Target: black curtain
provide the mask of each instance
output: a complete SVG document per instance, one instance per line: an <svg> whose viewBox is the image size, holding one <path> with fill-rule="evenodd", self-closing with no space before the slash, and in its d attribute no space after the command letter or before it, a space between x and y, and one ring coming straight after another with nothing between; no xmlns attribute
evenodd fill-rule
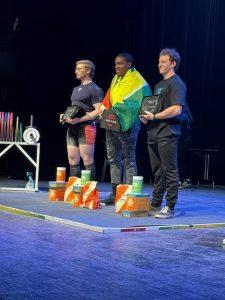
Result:
<svg viewBox="0 0 225 300"><path fill-rule="evenodd" d="M223 92L223 76L225 69L225 64L222 62L225 51L225 20L224 16L225 10L225 3L221 0L201 0L197 1L187 0L176 1L176 0L148 0L144 1L124 1L124 35L125 41L124 45L127 50L133 52L138 68L148 81L152 87L160 79L158 73L157 67L158 55L160 49L167 47L173 47L178 50L182 58L178 73L186 83L187 87L187 99L190 105L194 120L192 127L192 148L203 148L219 149L216 159L212 154L211 169L211 174L219 183L225 182L223 173L225 165L224 153L225 149L225 144L224 133L225 123L223 113L225 106ZM195 156L194 154L190 154L189 168L193 170L192 174L195 178L194 172L198 177L203 175L204 161Z"/></svg>
<svg viewBox="0 0 225 300"><path fill-rule="evenodd" d="M91 2L87 1L81 2L69 0L59 1L42 1L10 0L1 10L2 19L1 24L13 24L14 17L19 15L19 22L16 32L17 78L7 91L6 100L1 105L1 111L7 111L12 110L22 118L25 127L29 122L29 115L34 113L34 121L41 131L41 179L53 179L56 165L67 165L65 142L65 128L58 124L58 115L68 105L72 88L79 83L74 80L74 62L82 58L88 58L96 62L96 70L95 81L106 91L114 74L114 58L118 52L129 51L134 55L135 66L144 76L152 88L160 79L157 66L159 50L165 47L173 47L178 50L182 58L178 73L187 85L188 93L187 97L194 117L194 122L192 128L193 147L219 149L212 172L217 183L225 183L223 172L225 165L224 113L223 76L225 69L223 59L225 51L225 2L221 0L128 0L108 2L98 0ZM141 129L137 155L140 171L148 181L151 175L147 152L145 144L146 136L145 128ZM103 160L103 147L104 131L99 130L96 151L96 158L99 176ZM190 165L193 175L202 176L203 161L195 157L190 157Z"/></svg>

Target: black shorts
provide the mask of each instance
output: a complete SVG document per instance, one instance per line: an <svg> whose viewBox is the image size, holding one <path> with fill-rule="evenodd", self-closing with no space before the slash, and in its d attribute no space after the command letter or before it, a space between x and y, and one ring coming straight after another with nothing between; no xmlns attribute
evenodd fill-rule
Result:
<svg viewBox="0 0 225 300"><path fill-rule="evenodd" d="M66 142L67 142L67 146L70 146L79 147L79 145L86 145L84 144L90 145L95 144L96 132L96 126L93 122L92 124L79 124L75 126L70 126L67 131Z"/></svg>

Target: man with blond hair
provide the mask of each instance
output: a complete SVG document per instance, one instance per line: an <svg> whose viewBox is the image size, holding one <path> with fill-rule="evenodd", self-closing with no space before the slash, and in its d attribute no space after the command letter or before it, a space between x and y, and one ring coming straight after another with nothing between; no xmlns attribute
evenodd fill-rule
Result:
<svg viewBox="0 0 225 300"><path fill-rule="evenodd" d="M60 116L60 122L64 122L68 123L67 135L66 137L68 157L70 168L70 176L75 176L80 177L80 159L82 159L86 170L91 170L91 180L95 179L96 172L94 160L94 155L96 132L96 125L94 120L99 114L103 96L103 91L92 81L95 70L95 64L89 60L81 60L76 62L75 67L75 73L76 77L81 83L80 85L74 88L71 97L71 104L79 107L83 114L79 117L76 117L72 119L64 119L62 113Z"/></svg>

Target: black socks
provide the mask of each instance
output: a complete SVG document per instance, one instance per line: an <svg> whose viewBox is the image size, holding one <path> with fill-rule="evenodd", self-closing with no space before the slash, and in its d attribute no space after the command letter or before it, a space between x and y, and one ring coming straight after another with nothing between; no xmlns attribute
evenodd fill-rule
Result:
<svg viewBox="0 0 225 300"><path fill-rule="evenodd" d="M78 165L70 165L70 176L80 177L81 175L80 164L76 164Z"/></svg>
<svg viewBox="0 0 225 300"><path fill-rule="evenodd" d="M80 164L76 164L78 165L70 165L70 176L81 177L81 173ZM93 163L89 165L86 165L85 168L86 170L90 170L91 172L91 180L95 180L96 175L96 171L95 164Z"/></svg>

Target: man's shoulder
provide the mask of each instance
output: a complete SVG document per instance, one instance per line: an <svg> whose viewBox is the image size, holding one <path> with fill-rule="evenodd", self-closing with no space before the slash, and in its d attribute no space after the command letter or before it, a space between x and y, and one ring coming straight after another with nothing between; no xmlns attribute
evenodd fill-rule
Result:
<svg viewBox="0 0 225 300"><path fill-rule="evenodd" d="M146 82L146 81L142 74L134 68L132 70L132 74L137 78L141 80Z"/></svg>
<svg viewBox="0 0 225 300"><path fill-rule="evenodd" d="M165 80L163 79L158 82L155 86L154 90L156 94L161 94L162 91L166 89L181 88L185 89L186 91L186 86L185 84L180 77L176 74L173 75L173 76Z"/></svg>
<svg viewBox="0 0 225 300"><path fill-rule="evenodd" d="M91 96L92 95L94 97L103 97L103 91L96 83L92 81L91 84L89 84L88 90Z"/></svg>
<svg viewBox="0 0 225 300"><path fill-rule="evenodd" d="M93 82L88 83L90 84L84 85L83 84L84 89L88 92L94 92L103 90L96 84L96 83L92 81Z"/></svg>
<svg viewBox="0 0 225 300"><path fill-rule="evenodd" d="M101 90L101 89L93 80L90 84L89 88L92 89Z"/></svg>
<svg viewBox="0 0 225 300"><path fill-rule="evenodd" d="M178 88L186 89L186 86L182 79L176 74L173 75L173 76L166 80L161 80L163 81L159 82L159 85L161 85L165 87L168 87L169 89Z"/></svg>
<svg viewBox="0 0 225 300"><path fill-rule="evenodd" d="M182 79L181 79L179 75L175 74L171 79L171 83L174 84L184 85L185 87L185 84Z"/></svg>

